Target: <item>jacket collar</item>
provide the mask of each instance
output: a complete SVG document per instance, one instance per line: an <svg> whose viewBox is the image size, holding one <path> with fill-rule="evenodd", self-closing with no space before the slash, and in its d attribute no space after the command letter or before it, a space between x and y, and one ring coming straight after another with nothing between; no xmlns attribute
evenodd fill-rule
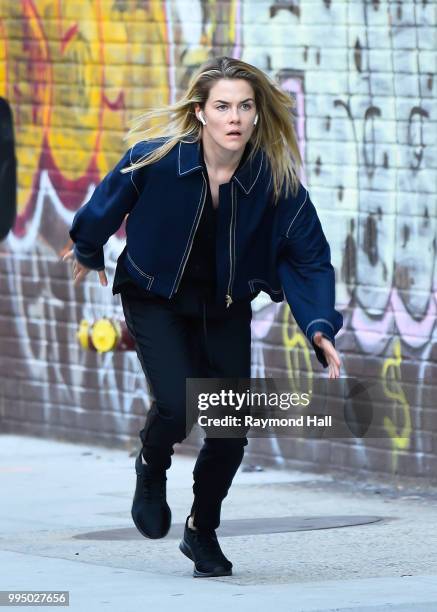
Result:
<svg viewBox="0 0 437 612"><path fill-rule="evenodd" d="M203 168L200 149L200 141L195 142L181 141L178 146L177 163L177 173L179 177L184 177L189 175L194 172L200 172ZM231 180L235 182L245 194L249 194L252 190L261 173L264 156L263 150L258 150L251 162L247 159L242 165L234 174ZM250 142L245 147L249 147L248 152L250 152Z"/></svg>

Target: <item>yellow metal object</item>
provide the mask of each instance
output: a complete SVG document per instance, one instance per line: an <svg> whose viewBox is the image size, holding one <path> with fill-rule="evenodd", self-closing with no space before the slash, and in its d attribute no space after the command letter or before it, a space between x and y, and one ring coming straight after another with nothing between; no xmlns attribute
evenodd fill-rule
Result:
<svg viewBox="0 0 437 612"><path fill-rule="evenodd" d="M96 350L101 353L113 350L118 340L120 335L113 321L106 319L102 319L94 323L91 334L92 343Z"/></svg>
<svg viewBox="0 0 437 612"><path fill-rule="evenodd" d="M79 343L83 349L88 349L89 347L89 325L87 320L82 320L80 324L78 332L76 333L76 337L79 342Z"/></svg>

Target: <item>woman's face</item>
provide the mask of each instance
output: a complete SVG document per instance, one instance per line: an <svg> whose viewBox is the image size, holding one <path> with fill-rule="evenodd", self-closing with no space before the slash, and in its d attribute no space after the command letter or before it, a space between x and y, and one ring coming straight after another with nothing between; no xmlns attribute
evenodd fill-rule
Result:
<svg viewBox="0 0 437 612"><path fill-rule="evenodd" d="M236 152L244 149L255 127L253 123L256 115L255 98L254 92L250 83L243 79L220 79L211 87L208 98L205 104L202 114L207 126L203 126L203 132L202 137L229 151ZM195 107L196 115L199 119L200 107L197 103Z"/></svg>

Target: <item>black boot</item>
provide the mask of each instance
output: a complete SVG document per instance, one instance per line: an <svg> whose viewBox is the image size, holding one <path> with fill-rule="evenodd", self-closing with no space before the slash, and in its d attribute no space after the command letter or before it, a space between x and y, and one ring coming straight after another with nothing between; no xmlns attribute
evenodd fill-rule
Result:
<svg viewBox="0 0 437 612"><path fill-rule="evenodd" d="M166 480L165 470L161 472L151 470L149 466L142 463L142 454L140 453L136 460L135 465L137 479L131 514L136 527L144 537L155 539L162 538L168 533L171 523L171 512L166 500Z"/></svg>
<svg viewBox="0 0 437 612"><path fill-rule="evenodd" d="M183 554L193 561L195 565L193 573L193 577L204 577L227 576L232 575L232 564L224 555L218 542L215 530L205 530L201 529L193 530L188 527L188 521L190 517L187 517L185 525L184 535L179 547Z"/></svg>

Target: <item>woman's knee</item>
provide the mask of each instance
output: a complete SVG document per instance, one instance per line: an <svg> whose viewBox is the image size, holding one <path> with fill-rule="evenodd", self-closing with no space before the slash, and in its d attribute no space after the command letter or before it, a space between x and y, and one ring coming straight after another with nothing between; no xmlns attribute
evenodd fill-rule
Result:
<svg viewBox="0 0 437 612"><path fill-rule="evenodd" d="M143 441L150 435L167 440L174 442L182 442L189 434L189 425L187 422L185 411L181 410L179 406L168 403L163 404L159 402L154 401L147 415L144 430L143 428L141 438Z"/></svg>

